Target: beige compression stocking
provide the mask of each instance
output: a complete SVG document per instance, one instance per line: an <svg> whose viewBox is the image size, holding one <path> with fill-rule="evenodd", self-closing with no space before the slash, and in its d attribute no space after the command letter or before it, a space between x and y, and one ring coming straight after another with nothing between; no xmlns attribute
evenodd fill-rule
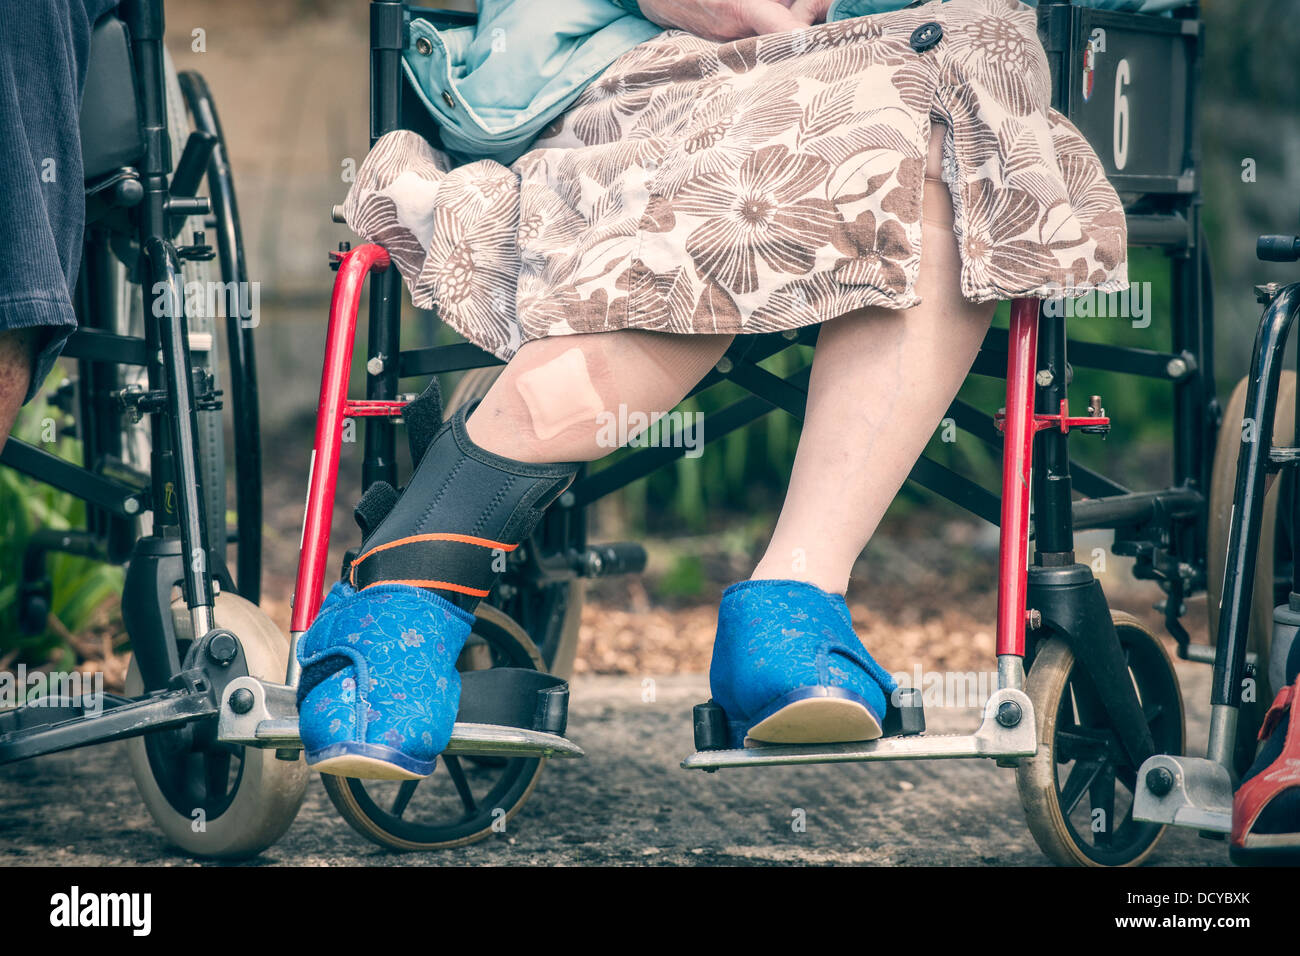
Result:
<svg viewBox="0 0 1300 956"><path fill-rule="evenodd" d="M960 257L953 229L951 196L939 177L942 128L936 124L926 177L918 292L924 302L908 310L868 309L825 323L820 331L809 388L806 416L786 498L773 537L752 577L806 580L830 592L844 593L853 566L968 373L992 317L996 303L970 304L961 295L959 280Z"/></svg>
<svg viewBox="0 0 1300 956"><path fill-rule="evenodd" d="M623 440L635 437L648 424L673 408L723 355L732 336L670 334L638 330L566 335L528 342L517 353L467 421L469 436L478 446L497 454L523 462L589 461L611 453Z"/></svg>

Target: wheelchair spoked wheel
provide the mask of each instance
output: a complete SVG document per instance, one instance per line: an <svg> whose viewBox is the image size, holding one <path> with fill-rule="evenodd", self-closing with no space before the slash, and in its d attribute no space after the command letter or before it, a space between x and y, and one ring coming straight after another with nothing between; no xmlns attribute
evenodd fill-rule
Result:
<svg viewBox="0 0 1300 956"><path fill-rule="evenodd" d="M1138 768L1128 760L1076 667L1073 653L1064 638L1054 636L1039 645L1025 685L1037 715L1038 753L1022 760L1017 769L1017 783L1031 833L1043 853L1058 864L1080 866L1129 866L1139 864L1152 852L1165 826L1137 821L1132 815ZM1158 753L1181 754L1184 748L1184 715L1181 695L1171 659L1160 641L1134 617L1119 611L1111 614Z"/></svg>
<svg viewBox="0 0 1300 956"><path fill-rule="evenodd" d="M1247 649L1257 655L1255 700L1244 702L1239 712L1235 760L1237 774L1243 773L1254 760L1257 747L1257 735L1266 710L1279 689L1269 686L1268 666L1272 640L1273 608L1286 602L1291 583L1295 531L1290 526L1291 507L1279 507L1285 481L1274 481L1265 495L1252 598ZM1216 446L1211 475L1207 535L1207 555L1209 642L1217 643L1221 598L1226 569L1228 532L1234 503L1236 469L1243 438L1242 432L1248 382L1244 377L1236 386L1226 404ZM1292 445L1296 427L1295 417L1296 373L1288 369L1281 372L1273 428L1273 446Z"/></svg>
<svg viewBox="0 0 1300 956"><path fill-rule="evenodd" d="M186 852L207 858L232 859L250 857L276 842L290 826L300 807L309 777L304 760L280 761L272 751L217 742L215 719L127 740L129 767L148 810L168 839ZM215 626L231 630L240 640L251 676L274 681L282 681L287 662L288 642L260 608L228 591L217 596L214 609ZM188 611L181 601L173 606L181 659L192 641ZM133 657L125 682L129 696L141 696L145 690L139 669Z"/></svg>
<svg viewBox="0 0 1300 956"><path fill-rule="evenodd" d="M545 758L472 758L443 754L433 774L421 780L395 781L363 780L324 774L320 775L330 799L347 822L362 835L384 847L405 851L446 849L479 841L503 829L530 796L544 768ZM480 603L470 638L457 665L463 670L502 666L543 669L540 653L523 629L499 609Z"/></svg>

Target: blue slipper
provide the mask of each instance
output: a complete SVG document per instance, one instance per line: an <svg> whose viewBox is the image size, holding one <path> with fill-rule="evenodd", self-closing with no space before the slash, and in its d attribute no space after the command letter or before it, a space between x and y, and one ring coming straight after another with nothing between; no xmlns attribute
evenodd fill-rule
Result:
<svg viewBox="0 0 1300 956"><path fill-rule="evenodd" d="M881 736L888 695L898 687L892 677L872 659L852 628L851 617L843 596L831 594L809 583L790 580L752 580L733 585L723 593L710 673L712 698L727 715L733 746L740 746L744 738L761 743L810 744L872 740Z"/></svg>
<svg viewBox="0 0 1300 956"><path fill-rule="evenodd" d="M298 688L299 727L308 765L319 772L368 779L418 779L433 773L437 755L447 747L459 707L461 680L455 664L475 618L431 591L404 585L378 585L357 591L341 581L329 592L314 623L298 642L298 657L303 669Z"/></svg>

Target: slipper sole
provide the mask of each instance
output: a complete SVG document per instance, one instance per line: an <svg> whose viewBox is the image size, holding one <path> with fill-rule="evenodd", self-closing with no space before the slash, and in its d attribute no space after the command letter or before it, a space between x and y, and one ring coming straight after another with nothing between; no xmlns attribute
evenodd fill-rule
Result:
<svg viewBox="0 0 1300 956"><path fill-rule="evenodd" d="M391 780L417 780L426 778L430 774L418 774L392 765L374 758L357 755L344 755L327 759L311 765L311 769L323 774L362 779Z"/></svg>
<svg viewBox="0 0 1300 956"><path fill-rule="evenodd" d="M419 780L430 776L436 768L436 759L426 761L411 757L385 745L351 742L346 742L307 752L306 761L309 769L332 775L364 779L395 780Z"/></svg>
<svg viewBox="0 0 1300 956"><path fill-rule="evenodd" d="M840 697L810 697L787 704L749 728L745 743L770 744L818 744L868 741L880 738L883 732L880 722L868 707L858 701Z"/></svg>

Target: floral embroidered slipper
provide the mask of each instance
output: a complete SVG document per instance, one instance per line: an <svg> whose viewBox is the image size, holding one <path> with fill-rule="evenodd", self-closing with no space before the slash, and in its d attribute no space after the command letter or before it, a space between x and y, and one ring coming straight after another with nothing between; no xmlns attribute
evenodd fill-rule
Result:
<svg viewBox="0 0 1300 956"><path fill-rule="evenodd" d="M710 672L712 697L726 714L735 747L745 743L814 744L872 740L881 736L888 695L898 687L892 677L871 657L852 628L851 617L843 596L831 594L809 583L790 580L751 580L730 586L723 594Z"/></svg>
<svg viewBox="0 0 1300 956"><path fill-rule="evenodd" d="M309 767L323 773L369 779L418 779L433 773L437 756L448 744L459 707L461 680L455 664L473 623L473 616L432 592L405 585L378 585L357 591L341 581L329 592L314 623L298 642L298 657L303 669L298 688L299 726Z"/></svg>

